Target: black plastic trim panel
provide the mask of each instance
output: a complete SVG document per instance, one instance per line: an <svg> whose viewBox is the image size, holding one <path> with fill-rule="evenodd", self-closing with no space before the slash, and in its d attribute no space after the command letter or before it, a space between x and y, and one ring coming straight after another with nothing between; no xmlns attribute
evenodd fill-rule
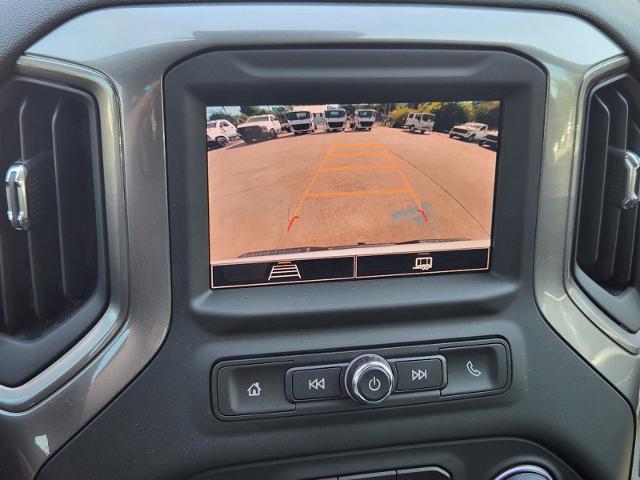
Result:
<svg viewBox="0 0 640 480"><path fill-rule="evenodd" d="M320 456L263 463L208 472L192 477L192 480L235 480L258 479L281 480L335 480L338 476L384 471L406 469L428 466L448 472L453 480L488 480L494 478L503 471L517 464L539 465L545 468L558 480L581 480L580 476L552 453L536 444L521 439L509 438L497 438L484 440L472 439L450 442L399 447L382 450L363 451L331 456Z"/></svg>

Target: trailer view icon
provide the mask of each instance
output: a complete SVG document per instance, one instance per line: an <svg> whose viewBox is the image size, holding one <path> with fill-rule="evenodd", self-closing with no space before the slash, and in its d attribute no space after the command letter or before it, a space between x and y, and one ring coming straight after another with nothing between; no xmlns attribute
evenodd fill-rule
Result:
<svg viewBox="0 0 640 480"><path fill-rule="evenodd" d="M431 270L431 269L433 265L433 258L430 256L426 257L416 257L414 265L413 270L417 270L425 272Z"/></svg>

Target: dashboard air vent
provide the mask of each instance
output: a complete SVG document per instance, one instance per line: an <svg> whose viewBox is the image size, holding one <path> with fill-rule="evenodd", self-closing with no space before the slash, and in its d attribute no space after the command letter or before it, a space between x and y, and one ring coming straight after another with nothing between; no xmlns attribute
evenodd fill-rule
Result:
<svg viewBox="0 0 640 480"><path fill-rule="evenodd" d="M101 187L98 153L95 105L93 99L85 93L63 86L26 79L11 81L0 93L0 168L5 178L5 194L0 196L0 384L12 386L22 383L44 368L67 349L96 320L104 306L106 294L104 275L105 266L102 234Z"/></svg>
<svg viewBox="0 0 640 480"><path fill-rule="evenodd" d="M640 175L640 86L628 75L597 87L591 93L588 108L585 136L581 188L579 194L579 213L576 250L576 278L596 303L610 316L629 331L635 332L640 330L640 317L637 313L640 306L638 264L638 191Z"/></svg>

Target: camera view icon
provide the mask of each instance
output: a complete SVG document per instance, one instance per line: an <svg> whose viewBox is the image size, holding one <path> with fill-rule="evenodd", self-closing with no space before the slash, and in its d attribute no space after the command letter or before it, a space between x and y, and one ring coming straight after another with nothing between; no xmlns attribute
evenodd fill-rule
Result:
<svg viewBox="0 0 640 480"><path fill-rule="evenodd" d="M267 281L291 278L295 278L300 279L302 278L297 265L292 262L279 262L272 267Z"/></svg>
<svg viewBox="0 0 640 480"><path fill-rule="evenodd" d="M430 257L416 257L414 265L413 270L417 270L425 272L430 270L433 266L433 258L429 256Z"/></svg>

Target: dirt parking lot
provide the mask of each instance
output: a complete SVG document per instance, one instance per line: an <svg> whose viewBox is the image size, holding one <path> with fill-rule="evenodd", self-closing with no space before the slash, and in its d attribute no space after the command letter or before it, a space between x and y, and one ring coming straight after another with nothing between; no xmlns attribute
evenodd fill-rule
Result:
<svg viewBox="0 0 640 480"><path fill-rule="evenodd" d="M451 239L485 240L490 239L496 153L477 145L448 138L446 134L413 134L399 129L377 126L370 131L320 132L297 136L285 133L276 139L253 144L237 141L224 148L210 151L208 155L210 199L211 263L227 261L251 252L303 247L320 247Z"/></svg>

